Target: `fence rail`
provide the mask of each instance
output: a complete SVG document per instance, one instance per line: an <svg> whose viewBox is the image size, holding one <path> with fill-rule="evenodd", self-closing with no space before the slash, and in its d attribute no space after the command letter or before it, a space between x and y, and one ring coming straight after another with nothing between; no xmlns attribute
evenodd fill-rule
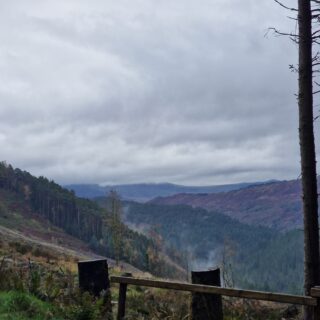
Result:
<svg viewBox="0 0 320 320"><path fill-rule="evenodd" d="M187 283L158 280L154 280L130 277L112 276L110 279L111 282L126 285L135 285L158 288L194 292L201 293L216 294L225 296L242 298L286 303L309 306L317 306L317 299L312 297L286 294L246 290L232 289L213 286L192 284ZM314 288L312 292L314 296L320 296L320 288Z"/></svg>

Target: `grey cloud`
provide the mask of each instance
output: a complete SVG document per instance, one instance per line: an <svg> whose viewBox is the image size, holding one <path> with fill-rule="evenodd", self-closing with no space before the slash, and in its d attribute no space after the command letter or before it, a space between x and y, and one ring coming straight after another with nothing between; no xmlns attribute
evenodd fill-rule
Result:
<svg viewBox="0 0 320 320"><path fill-rule="evenodd" d="M3 159L35 174L48 176L62 183L83 182L116 183L148 181L155 182L167 181L191 184L208 184L296 177L299 171L296 102L294 96L296 89L296 75L289 73L288 65L296 61L296 48L288 39L265 36L268 27L275 26L285 30L294 28L281 9L269 0L258 1L223 0L198 2L191 0L165 1L133 0L119 1L86 0L56 1L29 1L15 0L3 5L0 22L0 117L3 123L0 130L0 145Z"/></svg>

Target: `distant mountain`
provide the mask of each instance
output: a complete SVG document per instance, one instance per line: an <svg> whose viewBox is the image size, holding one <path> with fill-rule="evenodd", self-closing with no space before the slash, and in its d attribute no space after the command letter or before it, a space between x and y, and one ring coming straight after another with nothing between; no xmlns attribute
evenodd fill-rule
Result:
<svg viewBox="0 0 320 320"><path fill-rule="evenodd" d="M301 191L300 180L293 180L289 181L280 181L252 186L227 192L214 194L188 194L186 193L173 195L168 197L160 197L150 201L155 204L172 205L182 204L203 208L209 211L216 211L229 216L243 223L271 227L280 230L287 230L296 228L302 226L302 214Z"/></svg>
<svg viewBox="0 0 320 320"><path fill-rule="evenodd" d="M186 186L167 183L148 183L134 184L116 185L102 186L95 184L73 184L64 186L69 190L73 190L77 196L91 199L94 198L104 196L111 190L115 190L120 194L123 199L141 202L146 202L156 197L165 197L180 193L202 193L213 193L228 192L228 191L241 189L250 186L262 184L266 182L260 182L248 183L244 182L244 183L220 185L208 186Z"/></svg>
<svg viewBox="0 0 320 320"><path fill-rule="evenodd" d="M73 184L69 185L64 186L66 189L74 191L77 196L80 197L85 198L92 199L96 197L106 196L106 189L103 187L97 184Z"/></svg>

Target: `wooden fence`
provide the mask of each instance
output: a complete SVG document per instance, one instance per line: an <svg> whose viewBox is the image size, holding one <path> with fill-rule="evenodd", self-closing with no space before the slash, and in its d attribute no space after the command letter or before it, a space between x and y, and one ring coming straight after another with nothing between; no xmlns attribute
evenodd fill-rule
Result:
<svg viewBox="0 0 320 320"><path fill-rule="evenodd" d="M269 301L309 306L313 307L316 310L319 304L318 299L320 299L320 287L316 287L312 289L311 296L304 296L276 293L258 291L248 290L244 290L225 288L215 286L201 285L179 282L156 280L119 276L111 276L110 281L113 283L120 283L119 294L119 300L117 320L122 320L125 316L125 306L127 285L134 285L175 290L211 294L232 297Z"/></svg>
<svg viewBox="0 0 320 320"><path fill-rule="evenodd" d="M79 275L79 286L84 291L88 291L95 295L99 295L100 291L110 288L110 282L119 284L118 313L117 320L123 320L125 317L125 310L127 286L132 285L183 291L191 292L193 297L192 306L192 320L222 320L223 318L221 297L224 296L260 300L300 305L307 306L313 309L316 315L315 319L320 320L320 286L312 288L310 296L304 296L267 292L226 288L220 287L220 269L203 272L192 272L193 284L187 283L171 281L145 279L132 277L130 273L122 276L111 276L109 282L108 269L108 265L105 259L100 260L84 261L78 263Z"/></svg>

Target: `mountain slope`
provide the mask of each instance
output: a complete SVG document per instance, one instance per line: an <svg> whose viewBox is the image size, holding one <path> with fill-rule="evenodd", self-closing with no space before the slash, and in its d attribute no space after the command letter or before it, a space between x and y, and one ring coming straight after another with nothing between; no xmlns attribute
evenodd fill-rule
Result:
<svg viewBox="0 0 320 320"><path fill-rule="evenodd" d="M167 183L158 183L160 184L152 183L119 185L107 186L103 187L95 184L66 185L65 187L70 190L73 190L77 196L87 198L94 198L104 196L110 192L110 190L116 190L124 200L132 200L140 202L145 202L159 196L164 197L179 193L212 193L225 192L244 188L253 185L260 184L264 182L257 182L255 183L246 183L232 184L209 186L186 186Z"/></svg>
<svg viewBox="0 0 320 320"><path fill-rule="evenodd" d="M61 255L62 256L73 257L79 259L84 259L98 257L90 248L88 244L66 233L61 229L55 226L47 220L38 215L27 205L22 203L20 198L16 195L0 188L0 228L1 248L3 249L5 242L19 251L30 251L31 255L35 253L41 256L48 257Z"/></svg>
<svg viewBox="0 0 320 320"><path fill-rule="evenodd" d="M232 278L238 287L262 290L285 291L295 293L301 292L303 281L303 233L298 230L293 230L289 232L280 232L274 229L243 224L225 215L215 212L209 212L204 209L181 205L172 205L140 204L131 202L126 205L126 222L133 228L140 230L156 229L161 235L165 241L169 243L185 255L185 259L188 260L188 268L197 269L207 269L222 265L227 272L227 277Z"/></svg>
<svg viewBox="0 0 320 320"><path fill-rule="evenodd" d="M116 241L117 231L113 223L112 213L100 207L93 201L76 197L74 193L43 177L37 178L26 172L15 168L0 161L0 224L8 228L16 228L18 224L25 232L27 227L32 234L36 233L38 224L46 223L87 244L95 253L112 258L116 256ZM175 266L165 261L171 261L169 257L160 256L159 249L153 240L128 228L121 223L116 227L121 229L121 249L118 254L119 258L145 271L151 271L158 275L177 276L181 275L181 267L178 271ZM45 229L40 231L45 235ZM154 261L153 257L158 259Z"/></svg>
<svg viewBox="0 0 320 320"><path fill-rule="evenodd" d="M157 198L151 201L151 203L158 204L172 205L183 204L206 209L206 210L220 212L233 218L241 222L253 225L260 225L275 228L281 230L287 230L297 228L302 225L301 193L300 180L293 180L291 181L283 181L253 186L238 190L215 194L179 194L168 197Z"/></svg>

